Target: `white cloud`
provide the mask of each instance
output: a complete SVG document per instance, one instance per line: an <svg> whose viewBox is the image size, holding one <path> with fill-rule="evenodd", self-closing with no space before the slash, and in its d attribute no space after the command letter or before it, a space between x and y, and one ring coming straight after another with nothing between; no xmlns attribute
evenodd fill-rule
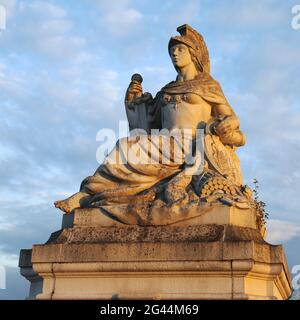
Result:
<svg viewBox="0 0 300 320"><path fill-rule="evenodd" d="M6 221L8 220L6 217L6 220L3 216L1 217L0 215L0 231L3 230L11 230L11 232L14 228L14 224L12 222Z"/></svg>
<svg viewBox="0 0 300 320"><path fill-rule="evenodd" d="M53 58L59 59L63 58L75 58L83 49L86 43L84 38L72 33L73 24L65 9L60 6L52 4L46 1L33 1L31 2L23 1L15 8L14 21L8 27L7 32L3 33L3 41L6 46L14 47L14 52L22 51L22 54L27 51L36 54L39 52Z"/></svg>
<svg viewBox="0 0 300 320"><path fill-rule="evenodd" d="M116 25L117 24L118 25L114 27L117 29L117 27L127 27L135 23L141 19L142 18L142 14L138 11L135 9L129 8L129 9L114 11L115 12L110 12L106 15L106 19L107 23ZM118 30L121 31L123 30Z"/></svg>
<svg viewBox="0 0 300 320"><path fill-rule="evenodd" d="M279 220L269 220L267 226L267 241L273 244L279 244L285 241L291 240L292 238L299 237L300 235L300 225L298 225L294 223L289 221Z"/></svg>
<svg viewBox="0 0 300 320"><path fill-rule="evenodd" d="M111 0L109 1L97 1L101 11L103 21L102 22L105 26L105 30L111 32L115 36L124 36L131 35L136 32L139 24L142 20L143 16L140 11L132 6L131 1L123 0Z"/></svg>
<svg viewBox="0 0 300 320"><path fill-rule="evenodd" d="M258 0L248 1L242 1L238 0L240 1L222 2L216 4L213 11L213 17L215 21L218 21L218 25L222 24L223 25L230 28L234 27L267 27L274 28L274 26L286 21L287 15L290 13L286 11L284 5L283 7L279 5L274 6L274 1L270 0L262 1Z"/></svg>
<svg viewBox="0 0 300 320"><path fill-rule="evenodd" d="M13 15L15 12L16 4L16 0L0 0L0 5L3 5L5 7L6 11L6 15L7 19L10 19Z"/></svg>
<svg viewBox="0 0 300 320"><path fill-rule="evenodd" d="M161 19L165 19L170 23L174 25L179 25L187 23L192 24L199 19L200 2L197 0L188 0L190 1L185 1L180 4L179 8L177 4L172 5L172 2L171 4L167 9L165 15L161 17Z"/></svg>
<svg viewBox="0 0 300 320"><path fill-rule="evenodd" d="M39 1L37 0L32 2L22 1L20 3L20 10L23 11L27 11L28 10L40 16L41 16L45 17L50 16L58 18L62 18L66 16L66 10L59 6L53 4L47 1Z"/></svg>
<svg viewBox="0 0 300 320"><path fill-rule="evenodd" d="M0 250L0 265L6 267L14 267L18 266L19 256L17 254L9 253L6 252L1 250L1 247Z"/></svg>

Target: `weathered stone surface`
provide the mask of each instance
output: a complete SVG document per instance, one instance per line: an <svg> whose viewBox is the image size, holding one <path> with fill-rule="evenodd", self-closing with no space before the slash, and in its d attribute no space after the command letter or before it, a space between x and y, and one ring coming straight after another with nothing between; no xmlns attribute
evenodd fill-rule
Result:
<svg viewBox="0 0 300 320"><path fill-rule="evenodd" d="M191 243L187 242L179 243L148 243L138 242L136 243L113 243L91 244L59 244L37 245L33 245L32 262L82 262L87 261L91 262L100 261L104 261L108 262L113 261L162 261L177 260L181 261L188 260L222 260L222 242L199 242Z"/></svg>
<svg viewBox="0 0 300 320"><path fill-rule="evenodd" d="M254 240L258 242L265 242L258 230L250 228L243 228L231 226L217 225L192 225L194 226L178 227L149 227L129 226L122 228L110 227L112 228L80 227L63 229L52 234L47 243L51 244L66 243L64 244L103 243L114 243L142 242L140 243L150 242L154 243L161 242L205 242L220 241L224 239L231 241Z"/></svg>
<svg viewBox="0 0 300 320"><path fill-rule="evenodd" d="M98 209L76 210L73 215L68 216L69 221L63 221L64 228L52 234L46 244L33 246L32 250L21 251L20 260L21 273L32 283L30 298L45 299L110 299L114 297L122 298L201 299L286 299L291 293L291 280L282 246L273 246L265 242L259 230L253 226L254 213L250 210L240 209L220 205L205 213L215 215L206 219L204 213L200 219L208 224L197 224L198 217L188 225L178 223L165 226L150 226L128 225L104 227L96 223L99 215ZM211 223L218 219L218 213L223 224Z"/></svg>
<svg viewBox="0 0 300 320"><path fill-rule="evenodd" d="M21 251L20 266L22 270L32 268L39 277L43 279L43 284L34 282L33 286L41 288L40 294L31 295L31 298L44 299L111 299L112 297L150 299L156 298L167 299L287 299L291 293L291 282L284 254L281 246L272 246L261 240L257 242L252 240L234 241L223 237L217 241L207 242L203 241L189 242L154 242L132 241L119 243L115 242L85 243L56 243L33 246L31 264L28 263L28 259L23 259ZM23 253L28 257L28 251Z"/></svg>
<svg viewBox="0 0 300 320"><path fill-rule="evenodd" d="M129 226L122 228L113 227L109 228L81 227L66 229L64 229L52 235L48 243L91 243L128 242L181 242L214 241L220 239L223 235L224 227L219 225L200 225L198 226L176 227L149 227Z"/></svg>
<svg viewBox="0 0 300 320"><path fill-rule="evenodd" d="M219 204L207 206L207 210L203 212L199 209L200 213L192 219L182 221L169 225L143 227L138 225L128 225L117 222L109 227L103 227L103 216L99 210L101 209L77 209L71 214L65 216L62 225L63 229L53 233L47 243L79 243L142 242L203 242L219 241L224 238L234 241L245 240L254 240L258 242L263 241L262 237L256 227L255 212L250 209L240 209ZM113 218L107 221L113 221Z"/></svg>
<svg viewBox="0 0 300 320"><path fill-rule="evenodd" d="M180 226L203 225L215 224L224 225L232 225L256 229L257 228L256 219L256 212L252 208L240 209L234 206L230 206L218 203L206 203L198 204L199 203L189 204L185 206L174 206L167 208L158 208L152 211L153 216L157 216L155 226ZM85 209L76 209L71 213L63 216L62 228L67 228L79 226L110 227L123 227L128 228L128 225L138 226L130 221L127 223L116 220L103 214L102 208L87 208Z"/></svg>

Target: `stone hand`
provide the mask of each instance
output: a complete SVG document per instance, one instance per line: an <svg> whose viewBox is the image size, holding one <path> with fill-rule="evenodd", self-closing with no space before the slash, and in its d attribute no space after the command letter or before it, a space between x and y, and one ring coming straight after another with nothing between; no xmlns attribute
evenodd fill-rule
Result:
<svg viewBox="0 0 300 320"><path fill-rule="evenodd" d="M125 103L128 104L132 102L135 98L138 98L142 96L143 94L143 89L141 84L143 79L142 78L139 74L134 74L136 75L133 75L130 83L127 90L125 98Z"/></svg>
<svg viewBox="0 0 300 320"><path fill-rule="evenodd" d="M143 92L142 85L140 83L136 82L131 82L128 88L128 93L130 94L134 94L132 95L136 94L140 96L141 96Z"/></svg>
<svg viewBox="0 0 300 320"><path fill-rule="evenodd" d="M143 93L143 91L142 87L140 83L131 82L127 90L125 99L125 103L127 104L131 103L134 99L141 97Z"/></svg>
<svg viewBox="0 0 300 320"><path fill-rule="evenodd" d="M228 116L230 117L227 117L218 124L216 125L214 129L217 134L217 135L222 136L230 134L233 131L237 129L239 125L238 120L236 117Z"/></svg>

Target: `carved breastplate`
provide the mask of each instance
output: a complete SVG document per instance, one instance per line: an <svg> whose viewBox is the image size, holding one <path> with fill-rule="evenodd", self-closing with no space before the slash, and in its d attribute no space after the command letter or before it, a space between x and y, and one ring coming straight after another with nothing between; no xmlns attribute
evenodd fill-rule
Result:
<svg viewBox="0 0 300 320"><path fill-rule="evenodd" d="M205 123L210 119L211 115L211 106L200 97L196 100L194 95L187 94L173 95L165 94L162 98L162 107L161 111L162 121L162 127L171 130L175 128L185 129L194 129L203 127L203 123Z"/></svg>
<svg viewBox="0 0 300 320"><path fill-rule="evenodd" d="M174 95L164 94L163 99L163 103L164 105L173 104L174 106L175 109L177 105L183 101L187 101L187 95L185 94L179 95Z"/></svg>

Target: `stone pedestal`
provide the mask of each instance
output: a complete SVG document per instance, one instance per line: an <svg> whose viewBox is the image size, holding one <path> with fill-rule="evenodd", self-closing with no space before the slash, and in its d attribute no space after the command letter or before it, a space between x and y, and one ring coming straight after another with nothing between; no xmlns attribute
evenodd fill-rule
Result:
<svg viewBox="0 0 300 320"><path fill-rule="evenodd" d="M32 250L22 250L20 256L21 274L31 282L30 299L239 299L287 299L291 294L291 280L282 246L276 246L266 243L255 225L255 213L248 209L240 209L223 205L214 206L202 216L168 226L155 226L147 227L118 225L107 227L100 226L98 209L76 210L73 214L64 217L62 229L52 234L48 242L42 245L34 245Z"/></svg>

